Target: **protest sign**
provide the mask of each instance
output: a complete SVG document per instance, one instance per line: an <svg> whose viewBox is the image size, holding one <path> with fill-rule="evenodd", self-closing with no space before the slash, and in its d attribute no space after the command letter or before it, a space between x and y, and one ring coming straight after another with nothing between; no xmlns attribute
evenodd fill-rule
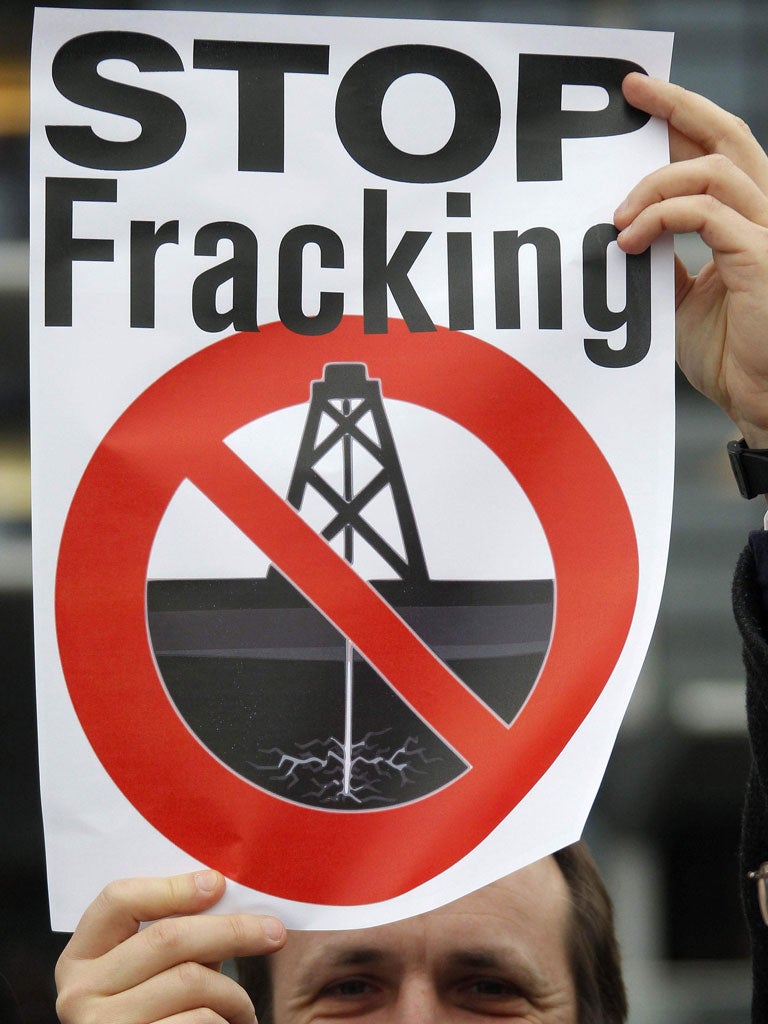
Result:
<svg viewBox="0 0 768 1024"><path fill-rule="evenodd" d="M673 419L671 245L627 258L616 247L611 212L640 176L666 161L666 128L624 104L620 81L632 69L667 77L672 39L667 34L509 25L185 13L43 10L37 14L33 44L31 308L35 611L42 784L53 923L70 929L97 887L117 875L168 873L210 863L230 878L226 906L273 910L293 927L364 926L432 908L578 838L651 637L662 584L670 516Z"/></svg>

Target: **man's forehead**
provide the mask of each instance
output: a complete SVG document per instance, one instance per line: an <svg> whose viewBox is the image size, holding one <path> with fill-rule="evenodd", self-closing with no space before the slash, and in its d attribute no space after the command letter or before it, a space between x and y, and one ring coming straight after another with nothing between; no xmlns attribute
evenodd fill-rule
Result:
<svg viewBox="0 0 768 1024"><path fill-rule="evenodd" d="M568 889L555 859L546 858L444 906L415 917L371 928L332 932L311 932L293 933L293 947L302 946L307 963L330 962L340 965L393 961L403 954L412 955L413 946L420 943L446 958L474 960L478 966L511 954L517 946L529 947L545 941L549 946L557 933L564 939L569 905Z"/></svg>

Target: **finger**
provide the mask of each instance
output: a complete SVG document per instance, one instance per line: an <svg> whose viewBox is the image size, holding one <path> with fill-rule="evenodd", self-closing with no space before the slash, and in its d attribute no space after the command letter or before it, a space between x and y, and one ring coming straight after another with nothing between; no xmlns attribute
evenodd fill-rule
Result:
<svg viewBox="0 0 768 1024"><path fill-rule="evenodd" d="M749 267L760 268L765 261L765 255L768 251L768 230L747 220L735 211L709 196L685 196L662 201L643 210L625 230L620 232L617 241L623 251L636 254L643 251L664 232L697 232L712 251L715 259L730 256L738 256L741 275L734 275L733 280L729 280L728 265L721 260L718 264L726 286L741 290L750 282Z"/></svg>
<svg viewBox="0 0 768 1024"><path fill-rule="evenodd" d="M196 913L213 905L224 892L224 879L218 872L204 870L195 873L162 878L127 879L110 883L86 910L63 955L63 959L93 959L112 949L137 931L141 922L157 920L171 915Z"/></svg>
<svg viewBox="0 0 768 1024"><path fill-rule="evenodd" d="M153 1022L177 1015L205 1009L219 1016L230 1024L255 1024L256 1017L253 1005L247 993L234 979L210 970L197 963L184 963L152 978L143 984L110 998L108 1002L110 1022Z"/></svg>
<svg viewBox="0 0 768 1024"><path fill-rule="evenodd" d="M191 1011L186 1011L153 1023L154 1024L229 1024L229 1022L214 1011L209 1008L197 1008Z"/></svg>
<svg viewBox="0 0 768 1024"><path fill-rule="evenodd" d="M706 98L669 82L632 72L623 81L624 96L630 104L667 121L675 133L671 136L673 160L686 159L692 154L690 147L694 147L693 153L720 153L728 157L752 178L762 191L768 192L768 159L743 120L724 110ZM681 136L685 143L685 152L679 152Z"/></svg>
<svg viewBox="0 0 768 1024"><path fill-rule="evenodd" d="M176 967L130 990L108 997L96 993L80 980L64 988L59 994L56 1007L61 1024L70 1024L89 1019L117 1024L146 1024L172 1021L176 1024L189 1020L198 1024L203 1021L219 1022L224 1020L228 1024L255 1024L255 1013L252 1002L243 988L233 979L210 970L199 964L187 963Z"/></svg>
<svg viewBox="0 0 768 1024"><path fill-rule="evenodd" d="M644 208L667 199L689 195L709 195L735 210L748 220L768 227L768 198L742 170L734 165L727 157L717 154L698 158L661 168L647 176L633 189L616 212L615 225L620 228L626 227Z"/></svg>
<svg viewBox="0 0 768 1024"><path fill-rule="evenodd" d="M275 918L244 914L212 915L163 919L142 930L102 956L98 962L100 992L112 994L126 990L178 965L191 962L201 965L215 964L234 957L259 955L273 952L282 946L285 939L285 928ZM210 974L217 973L206 967Z"/></svg>

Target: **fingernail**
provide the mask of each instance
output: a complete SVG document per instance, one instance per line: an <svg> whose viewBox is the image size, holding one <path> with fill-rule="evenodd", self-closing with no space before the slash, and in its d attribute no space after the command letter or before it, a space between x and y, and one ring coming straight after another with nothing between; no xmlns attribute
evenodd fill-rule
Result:
<svg viewBox="0 0 768 1024"><path fill-rule="evenodd" d="M216 889L218 882L218 873L211 869L206 869L196 873L194 877L196 887L201 894L205 895L209 895Z"/></svg>
<svg viewBox="0 0 768 1024"><path fill-rule="evenodd" d="M278 941L283 938L285 929L281 921L273 917L266 916L262 918L262 924L266 937L272 941Z"/></svg>
<svg viewBox="0 0 768 1024"><path fill-rule="evenodd" d="M616 209L614 213L614 219L619 219L626 215L628 211L628 202L626 198Z"/></svg>

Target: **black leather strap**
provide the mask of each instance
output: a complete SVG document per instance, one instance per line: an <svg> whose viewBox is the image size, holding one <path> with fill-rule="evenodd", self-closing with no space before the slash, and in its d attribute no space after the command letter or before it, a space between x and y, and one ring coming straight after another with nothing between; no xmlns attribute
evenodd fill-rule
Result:
<svg viewBox="0 0 768 1024"><path fill-rule="evenodd" d="M727 449L732 469L742 496L749 499L762 494L768 494L768 449L750 449L744 439L737 441L732 441L727 444Z"/></svg>

